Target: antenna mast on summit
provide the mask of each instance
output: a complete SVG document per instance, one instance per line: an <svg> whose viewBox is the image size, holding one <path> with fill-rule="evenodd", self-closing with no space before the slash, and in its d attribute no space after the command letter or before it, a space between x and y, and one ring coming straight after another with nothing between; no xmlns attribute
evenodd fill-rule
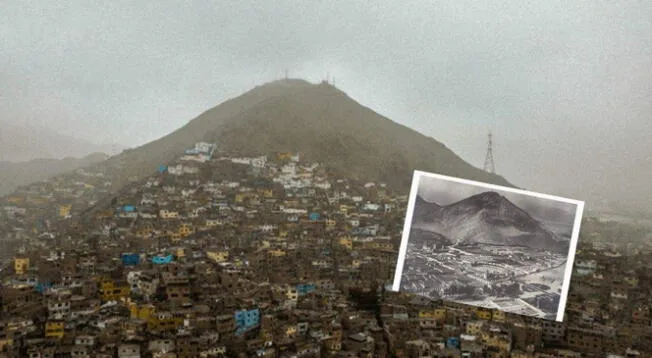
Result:
<svg viewBox="0 0 652 358"><path fill-rule="evenodd" d="M485 158L483 170L491 173L495 173L495 167L493 153L493 146L492 135L491 131L489 131L488 136L488 143L487 150Z"/></svg>

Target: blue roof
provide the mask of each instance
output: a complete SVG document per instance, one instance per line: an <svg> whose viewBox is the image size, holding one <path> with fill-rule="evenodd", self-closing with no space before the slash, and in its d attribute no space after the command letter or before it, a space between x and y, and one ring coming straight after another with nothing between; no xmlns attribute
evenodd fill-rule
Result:
<svg viewBox="0 0 652 358"><path fill-rule="evenodd" d="M166 264L171 262L173 258L172 254L164 257L158 256L152 258L152 263L157 264Z"/></svg>

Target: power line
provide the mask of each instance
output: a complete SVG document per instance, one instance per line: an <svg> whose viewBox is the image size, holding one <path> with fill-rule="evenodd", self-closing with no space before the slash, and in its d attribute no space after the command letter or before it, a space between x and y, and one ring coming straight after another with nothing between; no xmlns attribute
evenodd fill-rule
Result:
<svg viewBox="0 0 652 358"><path fill-rule="evenodd" d="M493 149L492 134L490 131L488 134L488 143L487 150L484 163L483 170L489 172L493 174L495 173L495 167L493 153Z"/></svg>

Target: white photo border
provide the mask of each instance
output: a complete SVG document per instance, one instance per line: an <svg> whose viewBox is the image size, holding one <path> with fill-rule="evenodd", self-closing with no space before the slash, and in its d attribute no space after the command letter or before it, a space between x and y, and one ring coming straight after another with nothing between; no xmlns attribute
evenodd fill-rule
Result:
<svg viewBox="0 0 652 358"><path fill-rule="evenodd" d="M585 202L567 198L520 189L486 183L438 174L415 170L413 176L408 202L397 263L392 287L392 291L398 292L399 291L412 221L413 213L421 177L427 177L432 178L506 192L525 195L538 198L562 202L575 205L576 209L566 265L558 309L556 317L556 322L563 322L567 300L577 247Z"/></svg>

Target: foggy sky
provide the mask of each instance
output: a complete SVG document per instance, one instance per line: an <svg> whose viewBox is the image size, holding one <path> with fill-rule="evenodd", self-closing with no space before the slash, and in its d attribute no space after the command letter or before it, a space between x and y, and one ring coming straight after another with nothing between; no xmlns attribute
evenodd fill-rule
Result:
<svg viewBox="0 0 652 358"><path fill-rule="evenodd" d="M390 118L440 140L473 165L483 165L487 129L493 128L497 171L519 187L586 200L589 207L604 199L635 202L646 208L652 200L652 101L650 87L652 80L652 3L644 1L570 1L554 0L538 3L519 1L424 1L407 4L387 0L365 1L155 1L105 1L30 2L11 0L3 2L3 20L0 24L0 119L46 126L85 139L136 146L170 133L207 109L267 81L278 79L288 69L290 76L319 82L329 71L338 86L356 100Z"/></svg>

